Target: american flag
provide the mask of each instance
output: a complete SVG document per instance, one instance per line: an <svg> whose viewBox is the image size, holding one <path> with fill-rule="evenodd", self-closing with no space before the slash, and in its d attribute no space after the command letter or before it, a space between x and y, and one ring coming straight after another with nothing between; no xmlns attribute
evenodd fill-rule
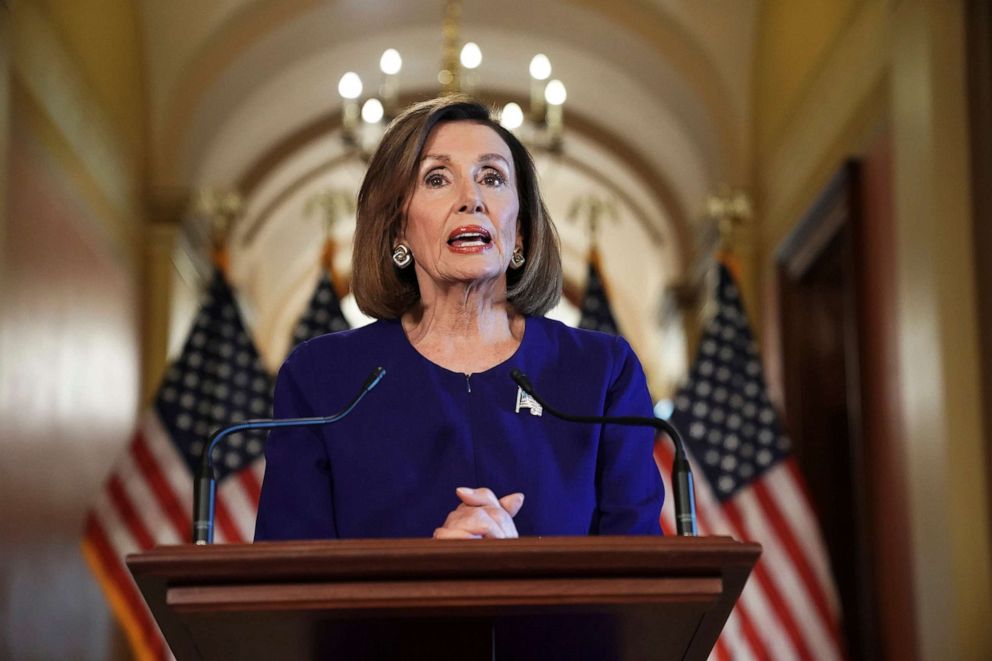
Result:
<svg viewBox="0 0 992 661"><path fill-rule="evenodd" d="M581 315L578 328L595 330L612 334L618 334L618 328L609 303L606 290L599 266L600 261L597 252L594 248L589 258L587 284L581 307Z"/></svg>
<svg viewBox="0 0 992 661"><path fill-rule="evenodd" d="M349 329L350 325L342 313L341 304L328 271L322 269L316 288L304 313L301 317L293 333L292 346L321 335Z"/></svg>
<svg viewBox="0 0 992 661"><path fill-rule="evenodd" d="M130 444L116 462L105 485L88 514L82 543L84 556L101 585L138 658L149 659L169 658L169 651L124 563L124 556L160 545L191 542L192 478L204 442L213 429L239 420L270 416L272 383L247 332L231 291L220 271L216 271L181 353L169 367L151 408L143 415ZM212 452L218 476L215 536L217 542L244 542L252 539L263 468L263 436L245 434L228 437Z"/></svg>
<svg viewBox="0 0 992 661"><path fill-rule="evenodd" d="M729 535L740 540L760 542L764 550L710 658L721 659L839 659L845 656L841 632L839 602L821 535L802 478L767 392L761 361L735 283L727 267L720 264L715 313L705 327L690 377L677 394L671 422L683 432L694 470L699 533L703 535ZM656 444L656 457L668 490L673 452L669 443ZM668 534L675 529L672 503L666 501L661 524Z"/></svg>

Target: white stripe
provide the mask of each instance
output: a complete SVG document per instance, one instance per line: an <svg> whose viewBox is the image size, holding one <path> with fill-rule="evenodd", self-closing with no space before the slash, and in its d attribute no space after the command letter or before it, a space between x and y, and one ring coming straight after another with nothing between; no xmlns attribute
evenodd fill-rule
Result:
<svg viewBox="0 0 992 661"><path fill-rule="evenodd" d="M790 611L809 649L820 659L840 658L840 654L833 641L829 631L818 612L786 550L771 525L767 523L762 506L755 497L751 488L744 488L734 496L750 538L760 542L763 547L763 560L767 575L776 586Z"/></svg>
<svg viewBox="0 0 992 661"><path fill-rule="evenodd" d="M674 508L674 494L670 477L670 467L672 459L672 454L667 445L661 447L657 452L661 455L655 457L664 487L665 497L662 508L661 515L664 530L676 531Z"/></svg>
<svg viewBox="0 0 992 661"><path fill-rule="evenodd" d="M130 573L127 569L124 560L126 555L141 551L129 529L119 516L117 511L112 502L109 490L104 488L97 498L91 511L102 530L111 549L116 556L115 560L119 563L124 575L135 591L140 593ZM145 600L141 597L140 602L141 613L134 613L135 617L143 617L155 621ZM114 576L107 577L112 583L117 584ZM155 633L160 636L159 629L156 623L154 629Z"/></svg>
<svg viewBox="0 0 992 661"><path fill-rule="evenodd" d="M257 481L261 486L264 478L265 466L265 462L264 455L259 455L253 462L250 468L254 473Z"/></svg>
<svg viewBox="0 0 992 661"><path fill-rule="evenodd" d="M794 531L794 536L812 567L820 587L827 598L830 610L835 618L840 619L840 608L839 599L832 577L827 556L820 529L813 514L807 503L807 498L796 482L792 473L783 463L766 474L765 481L790 529Z"/></svg>
<svg viewBox="0 0 992 661"><path fill-rule="evenodd" d="M192 515L193 501L193 479L187 464L177 451L171 439L154 410L149 410L142 418L142 431L148 447L165 478L183 509ZM215 525L214 530L214 542L219 543L224 543L229 541L220 527Z"/></svg>
<svg viewBox="0 0 992 661"><path fill-rule="evenodd" d="M149 411L142 419L142 432L148 448L180 504L187 511L192 513L192 496L193 482L189 467L177 451L173 442L154 411Z"/></svg>
<svg viewBox="0 0 992 661"><path fill-rule="evenodd" d="M784 634L784 628L775 610L770 604L763 588L752 572L743 590L737 606L746 610L753 628L773 659L798 659L798 653L788 636ZM717 500L704 477L705 473L694 466L694 474L701 476L696 482L696 499L702 531L707 530L709 534L723 534L737 538L751 539L744 531L736 531L730 522L724 515L722 507ZM764 656L761 650L753 650L758 657ZM764 555L758 560L768 566ZM705 529L701 524L705 521Z"/></svg>
<svg viewBox="0 0 992 661"><path fill-rule="evenodd" d="M98 496L93 506L93 513L104 533L111 548L114 552L123 567L125 555L141 550L130 531L120 518L115 507L111 501L111 497L108 489L104 488Z"/></svg>
<svg viewBox="0 0 992 661"><path fill-rule="evenodd" d="M241 541L251 542L253 538L256 511L238 476L232 475L221 481L217 491L217 499L223 501L231 517L234 525L241 535Z"/></svg>
<svg viewBox="0 0 992 661"><path fill-rule="evenodd" d="M767 596L759 581L753 578L747 582L739 600L737 608L741 608L748 614L751 624L764 647L768 657L780 660L799 659L798 652L786 632L777 613L768 601ZM766 656L757 651L758 656Z"/></svg>
<svg viewBox="0 0 992 661"><path fill-rule="evenodd" d="M148 487L143 474L135 463L129 447L122 457L116 474L128 499L145 528L153 538L155 544L177 544L183 542L177 535L171 522L164 514L157 499Z"/></svg>
<svg viewBox="0 0 992 661"><path fill-rule="evenodd" d="M748 661L758 658L756 651L752 649L742 630L738 608L734 608L731 612L720 636L720 641L725 647L732 661ZM710 655L710 659L717 659L715 651Z"/></svg>
<svg viewBox="0 0 992 661"><path fill-rule="evenodd" d="M704 536L717 534L735 536L731 526L724 518L722 508L713 495L703 472L690 457L691 467L693 471L697 512L697 522L699 534ZM733 661L756 659L763 657L762 650L755 650L743 632L739 610L744 608L743 597L730 614L721 634L721 639ZM762 620L769 623L769 628L774 629L776 619L768 613L767 603L763 591L756 581L749 581L744 588L752 595L750 601L757 599L757 610L763 614ZM674 505L666 500L663 512L667 523L674 525ZM663 447L661 460L666 464L670 464L675 452L668 447ZM795 657L795 653L786 640L778 652ZM668 473L662 466L662 476L666 486L666 493L671 493L670 481ZM748 588L754 582L755 587ZM715 654L711 654L711 658L715 658Z"/></svg>

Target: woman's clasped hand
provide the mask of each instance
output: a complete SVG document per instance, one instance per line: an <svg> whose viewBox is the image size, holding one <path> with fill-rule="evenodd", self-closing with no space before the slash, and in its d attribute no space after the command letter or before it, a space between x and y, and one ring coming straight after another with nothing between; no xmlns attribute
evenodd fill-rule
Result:
<svg viewBox="0 0 992 661"><path fill-rule="evenodd" d="M524 493L512 493L498 499L489 488L476 488L460 487L455 491L462 502L447 517L442 527L437 528L432 536L437 539L517 538L518 534L513 519L520 510L524 501Z"/></svg>

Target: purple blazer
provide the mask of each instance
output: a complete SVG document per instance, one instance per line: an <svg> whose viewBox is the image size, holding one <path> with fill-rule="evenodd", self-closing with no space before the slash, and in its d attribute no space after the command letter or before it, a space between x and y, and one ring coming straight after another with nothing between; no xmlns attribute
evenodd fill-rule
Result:
<svg viewBox="0 0 992 661"><path fill-rule="evenodd" d="M498 497L517 491L525 493L525 504L514 519L519 535L658 534L663 487L653 456L653 430L574 423L516 408L518 388L509 375L514 367L526 373L543 397L562 410L587 415L652 415L652 406L641 365L623 337L576 329L546 318L527 317L522 343L512 357L492 369L468 376L441 368L415 351L398 321L379 321L365 327L318 337L295 348L279 372L275 394L275 417L330 415L347 404L376 365L384 367L387 375L343 421L321 427L272 431L265 447L266 463L255 533L255 540L338 538L429 537L459 503L456 487L490 487Z"/></svg>

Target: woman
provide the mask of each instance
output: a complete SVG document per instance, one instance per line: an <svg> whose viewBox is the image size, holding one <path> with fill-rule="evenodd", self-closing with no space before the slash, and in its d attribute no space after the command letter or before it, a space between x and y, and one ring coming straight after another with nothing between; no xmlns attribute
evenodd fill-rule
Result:
<svg viewBox="0 0 992 661"><path fill-rule="evenodd" d="M651 404L641 366L623 338L573 329L542 317L560 298L562 278L558 239L540 195L533 160L516 138L492 120L484 106L451 96L412 106L391 124L372 159L358 198L352 288L361 310L380 320L366 327L316 338L295 349L279 373L275 399L276 417L325 415L349 401L365 376L380 364L388 374L349 417L331 426L272 432L266 447L266 463L255 540L375 537L501 538L524 535L658 534L663 491L652 456L652 430L569 423L518 405L518 388L508 374L516 367L527 373L537 388L561 407L588 414L651 415Z"/></svg>

